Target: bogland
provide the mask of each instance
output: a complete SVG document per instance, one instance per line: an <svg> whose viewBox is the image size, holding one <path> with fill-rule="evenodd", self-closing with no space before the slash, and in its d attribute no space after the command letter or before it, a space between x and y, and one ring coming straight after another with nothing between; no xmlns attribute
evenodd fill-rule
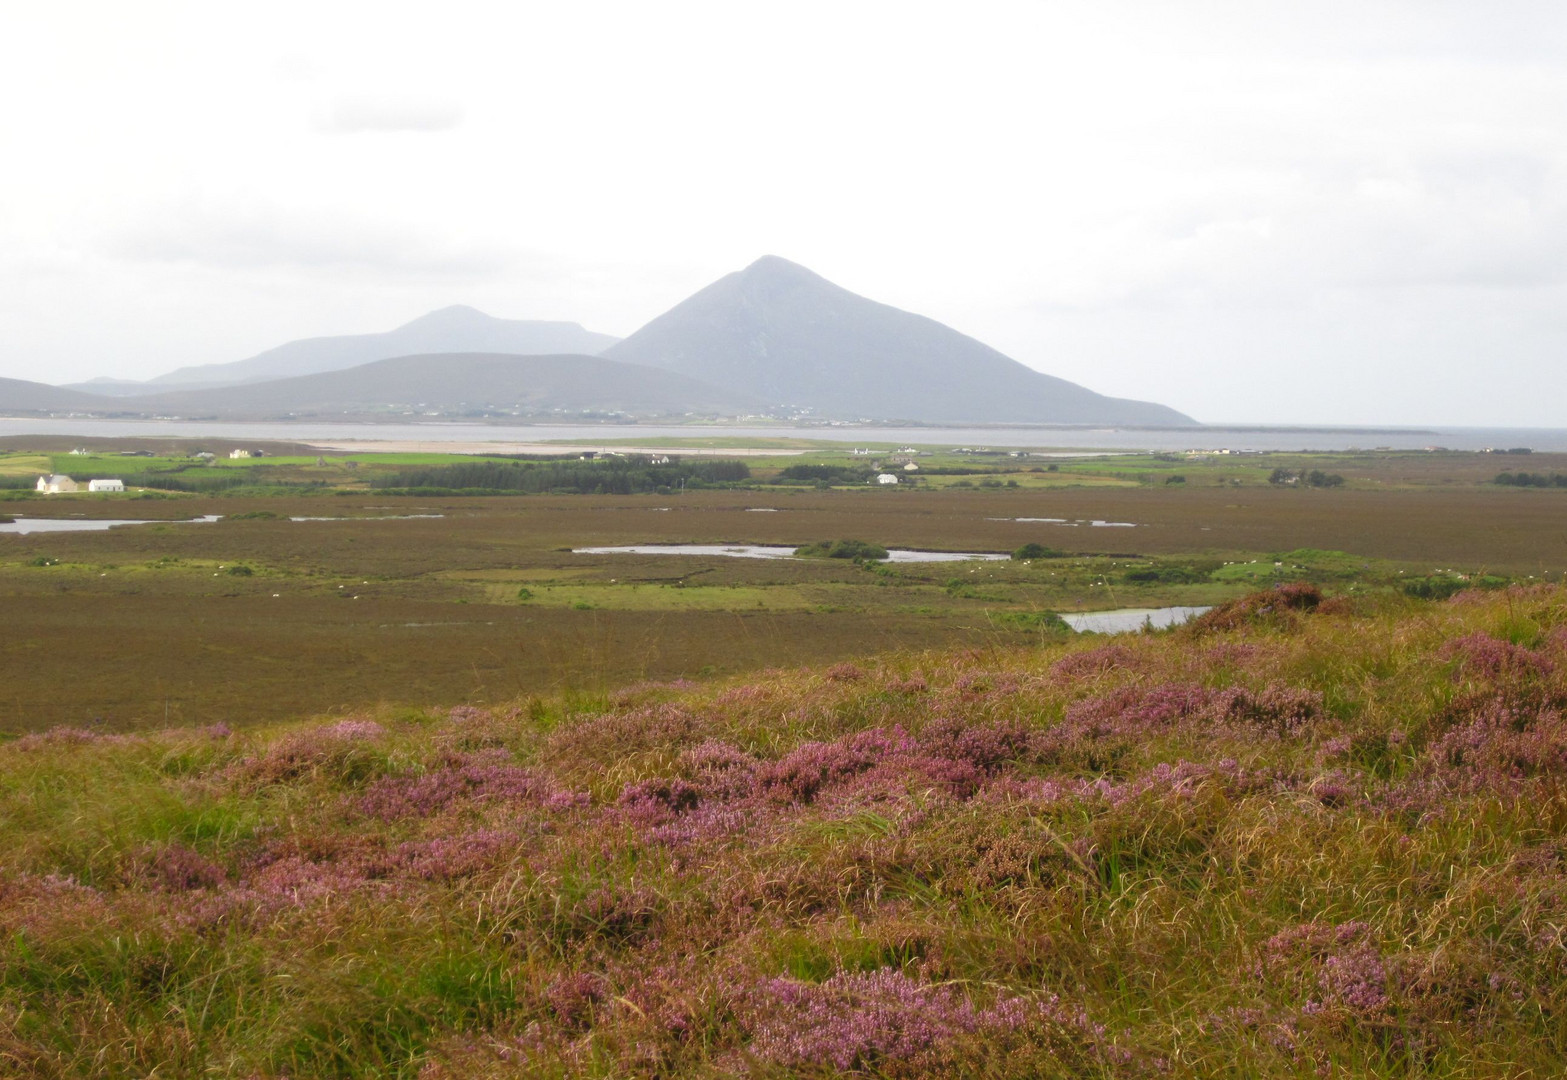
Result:
<svg viewBox="0 0 1567 1080"><path fill-rule="evenodd" d="M713 678L780 666L842 662L902 648L1036 644L1064 631L1057 613L1211 605L1278 580L1310 580L1336 594L1443 597L1468 587L1558 579L1567 565L1567 502L1560 489L1498 484L1495 455L1399 453L1187 457L1167 454L1067 459L925 447L857 456L841 446L799 446L796 457L588 460L565 448L547 460L474 455L318 453L296 444L252 444L266 456L228 459L226 446L105 440L74 456L68 443L11 446L0 458L0 504L13 518L163 520L105 531L0 536L0 584L8 625L1 643L0 732L13 735L71 723L114 731L182 723L253 723L382 704L496 703L527 693L602 692L640 679ZM1024 556L944 565L845 559L745 560L713 556L573 555L572 548L663 544L762 544L786 549L845 540L885 548ZM127 494L40 496L31 487L41 472L125 476ZM1344 477L1333 488L1269 483L1278 469ZM1566 471L1567 458L1537 453L1529 463L1541 476ZM895 468L901 483L884 488L863 481ZM191 453L225 451L212 462Z"/></svg>
<svg viewBox="0 0 1567 1080"><path fill-rule="evenodd" d="M1050 635L1026 644L992 638L936 650L884 648L874 658L468 704L360 708L316 719L130 733L62 726L0 745L0 1059L14 1076L513 1077L780 1077L1555 1076L1567 1071L1566 825L1567 589L1539 584L1468 590L1435 602L1386 588L1327 596L1313 584L1287 583L1246 595L1179 629L1112 639ZM352 528L251 518L245 529L302 529L339 559L380 548ZM530 503L567 532L611 511ZM445 562L464 565L481 546L466 537ZM236 539L254 555L273 542Z"/></svg>

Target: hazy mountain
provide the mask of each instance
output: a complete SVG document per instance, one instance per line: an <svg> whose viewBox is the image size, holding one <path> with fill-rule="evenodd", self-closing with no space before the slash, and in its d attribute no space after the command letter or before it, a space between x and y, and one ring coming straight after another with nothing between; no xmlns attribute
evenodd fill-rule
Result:
<svg viewBox="0 0 1567 1080"><path fill-rule="evenodd" d="M151 385L142 381L118 379L109 377L98 377L79 383L61 384L61 388L85 393L112 397L129 396L170 389L164 385Z"/></svg>
<svg viewBox="0 0 1567 1080"><path fill-rule="evenodd" d="M1103 396L1073 383L1032 370L980 342L932 320L860 297L783 258L768 256L713 283L602 353L607 357L670 370L783 405L808 408L820 416L939 422L1116 424L1158 426L1195 424L1191 418L1159 404Z"/></svg>
<svg viewBox="0 0 1567 1080"><path fill-rule="evenodd" d="M39 412L103 412L118 409L119 403L67 388L23 380L0 378L0 415Z"/></svg>
<svg viewBox="0 0 1567 1080"><path fill-rule="evenodd" d="M262 418L377 414L408 409L418 413L458 414L622 412L637 415L735 415L760 409L761 403L744 394L720 389L678 374L594 356L576 355L523 356L487 353L459 353L394 357L343 370L249 384L113 399L113 408L139 407L162 415Z"/></svg>
<svg viewBox="0 0 1567 1080"><path fill-rule="evenodd" d="M172 387L234 385L346 369L378 360L420 354L481 353L524 355L598 354L616 341L614 337L586 330L576 323L498 319L470 307L458 305L437 310L393 330L381 333L313 338L292 341L238 362L185 367L150 380L136 393L159 393ZM114 390L102 392L127 393L123 383Z"/></svg>

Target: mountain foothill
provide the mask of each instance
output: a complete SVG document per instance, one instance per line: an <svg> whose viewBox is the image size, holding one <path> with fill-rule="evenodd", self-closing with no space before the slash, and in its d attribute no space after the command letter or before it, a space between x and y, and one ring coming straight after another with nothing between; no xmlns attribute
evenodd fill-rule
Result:
<svg viewBox="0 0 1567 1080"><path fill-rule="evenodd" d="M500 319L463 305L444 308L382 333L297 339L242 360L181 368L145 382L103 378L65 386L0 378L0 413L198 419L422 418L531 419L606 416L621 418L762 418L955 424L1047 424L1163 427L1195 425L1191 418L1161 404L1108 396L1033 369L937 321L858 296L785 259L768 256L705 287L622 340L587 330L575 323Z"/></svg>

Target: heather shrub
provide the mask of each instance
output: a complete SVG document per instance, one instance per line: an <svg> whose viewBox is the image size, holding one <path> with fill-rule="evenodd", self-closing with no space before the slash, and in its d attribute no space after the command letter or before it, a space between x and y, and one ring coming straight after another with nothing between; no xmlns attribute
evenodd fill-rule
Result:
<svg viewBox="0 0 1567 1080"><path fill-rule="evenodd" d="M864 662L848 678L801 670L706 686L642 685L617 693L231 731L200 729L125 737L61 729L0 747L0 1074L27 1076L255 1075L268 1077L753 1076L1553 1076L1567 1071L1559 1019L1567 993L1567 593L1533 587L1429 604L1394 596L1339 618L1306 618L1273 590L1224 627L1078 645L975 649Z"/></svg>
<svg viewBox="0 0 1567 1080"><path fill-rule="evenodd" d="M1450 641L1444 645L1439 654L1442 658L1458 660L1454 676L1485 681L1526 679L1550 674L1554 669L1553 662L1534 650L1481 633L1475 633Z"/></svg>
<svg viewBox="0 0 1567 1080"><path fill-rule="evenodd" d="M268 747L261 755L238 763L235 767L241 776L259 783L272 783L308 778L343 784L356 784L383 773L389 765L389 757L378 744L386 730L373 720L350 719L289 735Z"/></svg>
<svg viewBox="0 0 1567 1080"><path fill-rule="evenodd" d="M1313 611L1323 602L1323 595L1317 586L1305 582L1284 583L1219 605L1190 621L1187 626L1192 633L1199 634L1239 629L1250 624L1265 623L1281 627L1290 626L1292 613Z"/></svg>
<svg viewBox="0 0 1567 1080"><path fill-rule="evenodd" d="M1054 1028L1071 1034L1051 1047L1063 1064L1087 1065L1099 1057L1107 1042L1103 1029L1091 1024L1083 1012L1063 1006L1058 999L1033 1000L1003 996L988 1006L978 1007L951 987L926 984L894 970L865 973L841 972L816 985L785 978L770 979L736 995L735 1011L752 1038L739 1058L789 1068L819 1069L828 1066L842 1072L870 1072L886 1076L920 1076L945 1072L962 1050L999 1062L1028 1045L1028 1033Z"/></svg>

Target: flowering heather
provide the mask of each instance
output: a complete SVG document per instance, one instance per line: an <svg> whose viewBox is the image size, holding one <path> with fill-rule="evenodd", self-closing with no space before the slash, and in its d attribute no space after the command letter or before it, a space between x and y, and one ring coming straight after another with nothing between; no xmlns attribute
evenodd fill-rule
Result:
<svg viewBox="0 0 1567 1080"><path fill-rule="evenodd" d="M1387 969L1373 939L1373 928L1365 922L1356 921L1335 925L1315 921L1281 931L1264 942L1253 972L1275 992L1281 990L1300 999L1299 1010L1302 1016L1314 1016L1329 1012L1343 1013L1359 1021L1385 1020L1390 1006Z"/></svg>
<svg viewBox="0 0 1567 1080"><path fill-rule="evenodd" d="M1132 669L1137 663L1137 653L1122 644L1110 644L1070 654L1055 662L1050 668L1052 675L1065 680L1077 680L1091 678L1115 670Z"/></svg>
<svg viewBox="0 0 1567 1080"><path fill-rule="evenodd" d="M506 801L525 802L561 810L586 803L586 796L569 792L549 777L533 769L494 762L506 754L480 754L463 756L444 767L413 776L385 777L375 781L357 801L358 812L389 821L407 818L423 818L444 810L456 802Z"/></svg>
<svg viewBox="0 0 1567 1080"><path fill-rule="evenodd" d="M378 740L387 733L381 724L369 719L349 719L285 736L261 755L242 764L239 771L261 782L272 782L315 772L331 774L345 780L351 780L367 774L375 768L375 758L364 745Z"/></svg>
<svg viewBox="0 0 1567 1080"><path fill-rule="evenodd" d="M904 1075L917 1075L919 1067L938 1068L955 1042L968 1041L1003 1048L1023 1029L1052 1023L1073 1029L1093 1047L1106 1038L1103 1029L1090 1023L1085 1014L1067 1009L1055 998L1039 1002L1006 995L985 1008L978 1008L954 988L926 983L889 968L872 972L838 972L817 985L780 977L760 983L737 1004L737 1010L752 1036L746 1056L762 1062L790 1067L829 1065L841 1071L881 1069L899 1065L916 1067Z"/></svg>
<svg viewBox="0 0 1567 1080"><path fill-rule="evenodd" d="M631 707L668 694L679 693L696 689L699 684L691 680L678 678L664 681L649 680L636 683L620 688L611 695L611 704L618 708Z"/></svg>
<svg viewBox="0 0 1567 1080"><path fill-rule="evenodd" d="M141 873L152 887L180 892L217 886L223 882L226 876L223 868L185 845L175 842L146 851L136 862Z"/></svg>
<svg viewBox="0 0 1567 1080"><path fill-rule="evenodd" d="M1079 702L1067 710L1061 732L1087 738L1142 737L1183 729L1193 732L1216 729L1239 730L1278 736L1298 735L1322 714L1322 696L1317 692L1271 684L1259 691L1233 686L1215 690L1197 685L1172 683L1146 687L1129 687Z"/></svg>
<svg viewBox="0 0 1567 1080"><path fill-rule="evenodd" d="M497 830L479 830L454 836L440 836L427 840L404 843L394 853L395 860L415 877L430 880L450 880L469 876L492 866L516 848L518 837L514 834Z"/></svg>
<svg viewBox="0 0 1567 1080"><path fill-rule="evenodd" d="M618 804L629 821L644 827L667 824L679 815L697 808L701 800L701 793L698 788L678 778L646 780L627 785L620 794Z"/></svg>
<svg viewBox="0 0 1567 1080"><path fill-rule="evenodd" d="M1459 660L1458 670L1454 673L1471 679L1494 680L1509 678L1523 678L1548 674L1554 669L1553 663L1538 652L1482 633L1475 633L1447 642L1439 653L1444 658L1455 658Z"/></svg>
<svg viewBox="0 0 1567 1080"><path fill-rule="evenodd" d="M1046 1078L1173 1076L1567 1076L1567 842L1567 591L1488 592L1451 603L1359 599L1354 617L1324 615L1304 591L1267 590L1201 630L1176 629L1082 649L1069 640L862 661L853 670L780 672L702 687L662 684L491 707L378 712L336 722L121 736L57 729L0 747L0 1075L420 1078L801 1076Z"/></svg>
<svg viewBox="0 0 1567 1080"><path fill-rule="evenodd" d="M85 728L65 726L58 726L42 732L27 734L15 740L11 745L13 749L23 751L103 743L111 745L125 743L126 737L104 733Z"/></svg>

